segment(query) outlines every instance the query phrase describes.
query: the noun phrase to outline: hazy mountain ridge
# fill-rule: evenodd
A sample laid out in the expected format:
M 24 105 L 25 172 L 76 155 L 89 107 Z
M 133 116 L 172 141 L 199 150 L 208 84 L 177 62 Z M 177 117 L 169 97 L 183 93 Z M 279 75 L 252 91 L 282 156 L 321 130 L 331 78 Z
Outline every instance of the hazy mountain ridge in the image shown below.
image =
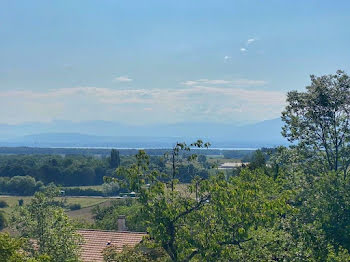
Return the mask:
M 39 146 L 54 147 L 59 146 L 76 147 L 167 147 L 172 145 L 177 141 L 191 140 L 201 138 L 212 142 L 214 147 L 250 147 L 273 146 L 282 144 L 286 144 L 286 140 L 280 134 L 282 123 L 280 119 L 273 119 L 254 124 L 242 126 L 237 126 L 228 124 L 212 123 L 186 123 L 155 125 L 139 126 L 124 125 L 119 123 L 102 121 L 93 121 L 76 123 L 68 121 L 56 121 L 49 123 L 28 123 L 20 125 L 0 125 L 0 145 L 5 146 Z

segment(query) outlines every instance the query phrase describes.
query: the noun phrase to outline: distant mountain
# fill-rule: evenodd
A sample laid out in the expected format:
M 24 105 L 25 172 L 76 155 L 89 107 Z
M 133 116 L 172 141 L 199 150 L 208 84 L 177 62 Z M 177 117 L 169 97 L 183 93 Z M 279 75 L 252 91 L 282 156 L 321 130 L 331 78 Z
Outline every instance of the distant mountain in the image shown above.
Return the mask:
M 248 147 L 252 148 L 266 146 L 273 146 L 286 144 L 286 140 L 280 135 L 282 123 L 281 119 L 273 119 L 249 125 L 239 126 L 217 123 L 185 123 L 154 125 L 134 126 L 111 122 L 103 121 L 92 121 L 79 123 L 67 121 L 56 121 L 49 123 L 28 123 L 20 125 L 0 125 L 0 146 L 26 146 L 49 147 L 126 147 L 166 147 L 171 146 L 177 141 L 191 141 L 198 138 L 210 141 L 214 147 Z

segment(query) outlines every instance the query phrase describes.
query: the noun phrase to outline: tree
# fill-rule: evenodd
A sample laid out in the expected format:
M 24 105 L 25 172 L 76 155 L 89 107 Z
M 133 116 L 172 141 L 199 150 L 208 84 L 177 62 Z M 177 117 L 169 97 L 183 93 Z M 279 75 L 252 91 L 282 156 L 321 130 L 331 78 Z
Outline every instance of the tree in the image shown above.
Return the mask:
M 118 168 L 120 165 L 120 160 L 119 151 L 118 151 L 114 149 L 111 150 L 110 161 L 110 167 L 113 168 Z
M 199 155 L 198 157 L 198 161 L 203 164 L 205 164 L 207 160 L 207 157 L 204 155 Z
M 57 206 L 57 202 L 54 198 L 58 194 L 57 189 L 49 187 L 46 192 L 37 192 L 31 201 L 30 204 L 20 208 L 20 211 L 15 220 L 17 228 L 23 237 L 28 237 L 35 240 L 38 248 L 32 250 L 34 254 L 37 253 L 41 255 L 45 254 L 49 255 L 53 262 L 70 261 L 68 262 L 79 261 L 79 246 L 81 239 L 79 235 L 77 235 L 73 226 L 62 208 Z
M 256 150 L 252 155 L 250 162 L 248 166 L 251 170 L 253 170 L 259 168 L 265 168 L 266 166 L 266 155 L 260 150 Z
M 137 159 L 145 160 L 128 168 L 124 168 L 123 173 L 131 189 L 139 193 L 138 200 L 142 206 L 141 215 L 148 226 L 148 231 L 155 247 L 162 249 L 170 261 L 239 261 L 240 250 L 245 248 L 245 244 L 252 240 L 252 236 L 258 228 L 271 225 L 275 217 L 283 216 L 290 206 L 286 203 L 288 192 L 280 193 L 278 184 L 261 170 L 244 170 L 240 176 L 232 177 L 227 180 L 222 173 L 207 179 L 194 180 L 189 186 L 185 186 L 178 190 L 174 187 L 175 173 L 173 169 L 169 189 L 167 182 L 155 176 L 148 187 L 146 185 L 149 172 L 147 158 L 142 151 Z M 170 155 L 171 164 L 175 162 L 175 172 L 177 155 L 187 146 L 177 144 L 178 149 Z M 248 254 L 251 249 L 245 249 Z
M 311 75 L 311 85 L 306 87 L 306 92 L 291 91 L 287 95 L 287 102 L 288 104 L 282 114 L 282 119 L 285 123 L 282 133 L 290 142 L 298 142 L 298 146 L 314 153 L 312 158 L 318 158 L 323 164 L 325 170 L 340 171 L 346 176 L 348 168 L 350 164 L 350 77 L 342 71 L 338 71 L 333 75 L 326 75 L 318 77 Z
M 45 255 L 37 257 L 36 259 L 32 257 L 30 257 L 22 251 L 26 243 L 25 239 L 21 238 L 13 238 L 8 235 L 10 234 L 4 233 L 0 233 L 0 262 L 40 262 L 38 261 L 45 262 L 50 262 L 50 261 L 49 257 Z

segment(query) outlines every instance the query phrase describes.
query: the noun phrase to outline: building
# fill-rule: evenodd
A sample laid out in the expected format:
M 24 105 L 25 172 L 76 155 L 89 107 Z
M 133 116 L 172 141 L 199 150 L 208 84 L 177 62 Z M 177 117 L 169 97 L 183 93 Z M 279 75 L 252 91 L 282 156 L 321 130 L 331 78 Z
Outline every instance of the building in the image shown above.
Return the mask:
M 222 164 L 218 167 L 219 170 L 232 169 L 236 168 L 241 167 L 244 165 L 248 165 L 250 163 L 234 162 L 226 162 Z
M 83 262 L 103 262 L 103 251 L 106 247 L 113 246 L 118 250 L 116 251 L 122 251 L 124 246 L 134 247 L 136 244 L 140 243 L 147 234 L 143 232 L 129 232 L 126 227 L 125 220 L 125 216 L 119 216 L 118 219 L 118 231 L 96 230 L 80 230 L 76 231 L 82 236 L 84 242 L 81 248 L 81 258 Z
M 83 262 L 103 262 L 103 251 L 106 247 L 110 246 L 114 246 L 118 251 L 122 250 L 124 246 L 128 246 L 133 247 L 140 242 L 148 234 L 139 232 L 117 231 L 91 230 L 79 230 L 76 232 L 81 235 L 84 241 L 82 245 L 81 252 L 81 258 Z

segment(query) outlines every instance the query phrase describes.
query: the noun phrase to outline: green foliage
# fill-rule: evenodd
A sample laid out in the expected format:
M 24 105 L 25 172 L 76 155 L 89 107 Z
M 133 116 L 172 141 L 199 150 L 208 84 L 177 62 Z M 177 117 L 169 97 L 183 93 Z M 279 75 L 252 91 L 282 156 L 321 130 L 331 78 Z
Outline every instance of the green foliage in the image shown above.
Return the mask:
M 35 155 L 25 156 L 15 155 L 13 156 L 0 156 L 0 177 L 6 177 L 10 178 L 15 176 L 22 177 L 29 176 L 45 184 L 54 183 L 58 185 L 69 186 L 92 185 L 103 183 L 103 177 L 107 175 L 110 170 L 109 163 L 106 158 L 100 159 L 94 157 L 80 156 L 67 156 L 63 157 L 55 155 Z M 2 188 L 2 183 L 0 179 L 0 188 Z M 33 194 L 33 192 L 30 192 L 26 195 Z
M 118 151 L 114 149 L 112 149 L 111 152 L 109 161 L 111 169 L 112 168 L 118 168 L 120 165 L 120 160 L 119 151 Z
M 7 225 L 7 223 L 8 223 L 4 212 L 2 211 L 0 211 L 0 230 L 4 229 Z
M 2 200 L 0 202 L 0 208 L 4 208 L 8 207 L 8 205 L 6 201 Z
M 18 239 L 12 238 L 6 233 L 0 233 L 0 254 L 1 254 L 0 258 L 0 262 L 16 262 L 25 261 L 24 256 L 20 250 L 23 244 L 23 240 L 22 239 Z
M 72 209 L 72 211 L 81 209 L 81 205 L 77 203 L 78 204 L 71 204 L 68 206 L 71 211 Z
M 146 231 L 146 227 L 144 218 L 142 216 L 141 209 L 142 205 L 134 199 L 120 199 L 112 202 L 110 206 L 97 206 L 93 209 L 93 213 L 95 218 L 97 228 L 107 230 L 118 230 L 117 218 L 121 215 L 126 215 L 126 225 L 128 230 L 142 232 Z
M 266 163 L 267 157 L 265 153 L 264 153 L 260 150 L 256 150 L 252 155 L 250 160 L 249 167 L 252 170 L 259 168 L 264 168 L 266 167 Z
M 163 250 L 154 246 L 144 243 L 138 245 L 134 248 L 127 247 L 127 246 L 123 248 L 122 253 L 113 246 L 105 248 L 103 252 L 104 261 L 107 262 L 149 262 L 154 261 L 163 262 L 168 261 L 166 254 Z
M 1 190 L 3 193 L 14 194 L 19 194 L 24 196 L 31 195 L 32 195 L 41 188 L 43 187 L 43 183 L 39 181 L 40 182 L 36 182 L 34 178 L 29 176 L 15 176 L 11 178 L 4 178 L 0 177 L 0 180 Z
M 102 196 L 104 195 L 103 191 L 97 189 L 91 188 L 70 187 L 69 187 L 61 187 L 61 190 L 64 191 L 64 195 L 67 196 Z
M 288 93 L 287 98 L 288 105 L 282 115 L 282 119 L 285 123 L 282 134 L 292 142 L 298 142 L 298 146 L 313 153 L 313 158 L 318 158 L 325 168 L 332 171 L 342 171 L 345 177 L 350 163 L 350 125 L 349 121 L 350 117 L 350 78 L 342 70 L 333 75 L 326 75 L 319 77 L 311 76 L 311 85 L 306 87 L 306 92 L 301 92 L 293 91 Z
M 24 252 L 25 247 L 27 243 L 26 239 L 20 238 L 13 238 L 8 235 L 10 234 L 4 233 L 0 233 L 0 262 L 48 262 L 52 261 L 49 256 L 45 255 L 38 256 L 34 258 L 34 257 L 30 256 L 30 254 Z
M 61 207 L 58 207 L 54 197 L 58 195 L 58 191 L 54 188 L 48 188 L 46 192 L 37 192 L 34 197 L 28 205 L 21 207 L 18 216 L 13 219 L 22 237 L 27 237 L 36 240 L 38 248 L 36 249 L 32 249 L 32 253 L 41 255 L 48 254 L 53 262 L 69 261 L 79 261 L 79 243 L 81 242 L 81 238 L 76 233 L 73 226 Z
M 102 191 L 104 196 L 115 196 L 119 194 L 120 192 L 120 186 L 118 182 L 112 182 L 108 183 L 104 183 L 102 186 Z
M 334 173 L 328 173 L 323 175 L 314 182 L 307 195 L 307 202 L 303 202 L 303 204 L 300 208 L 301 212 L 298 218 L 304 224 L 321 232 L 326 243 L 334 243 L 337 247 L 341 246 L 346 249 L 350 250 L 350 183 L 349 178 L 345 180 Z
M 174 190 L 172 182 L 169 190 L 166 182 L 162 182 L 157 176 L 153 176 L 149 187 L 145 187 L 149 173 L 147 157 L 142 151 L 137 159 L 143 159 L 133 166 L 124 169 L 124 175 L 132 189 L 137 189 L 140 195 L 138 200 L 142 206 L 141 215 L 146 223 L 149 234 L 157 247 L 163 250 L 171 261 L 189 261 L 193 259 L 201 261 L 226 261 L 240 255 L 239 250 L 243 244 L 252 240 L 253 236 L 258 229 L 273 226 L 275 218 L 286 214 L 291 208 L 287 203 L 289 191 L 280 192 L 281 187 L 269 176 L 260 170 L 253 171 L 245 170 L 238 176 L 227 179 L 221 173 L 208 179 L 197 179 L 183 191 Z M 176 158 L 181 150 L 190 150 L 185 144 L 177 144 L 170 157 L 171 162 L 176 164 Z M 195 192 L 197 197 L 192 197 Z

